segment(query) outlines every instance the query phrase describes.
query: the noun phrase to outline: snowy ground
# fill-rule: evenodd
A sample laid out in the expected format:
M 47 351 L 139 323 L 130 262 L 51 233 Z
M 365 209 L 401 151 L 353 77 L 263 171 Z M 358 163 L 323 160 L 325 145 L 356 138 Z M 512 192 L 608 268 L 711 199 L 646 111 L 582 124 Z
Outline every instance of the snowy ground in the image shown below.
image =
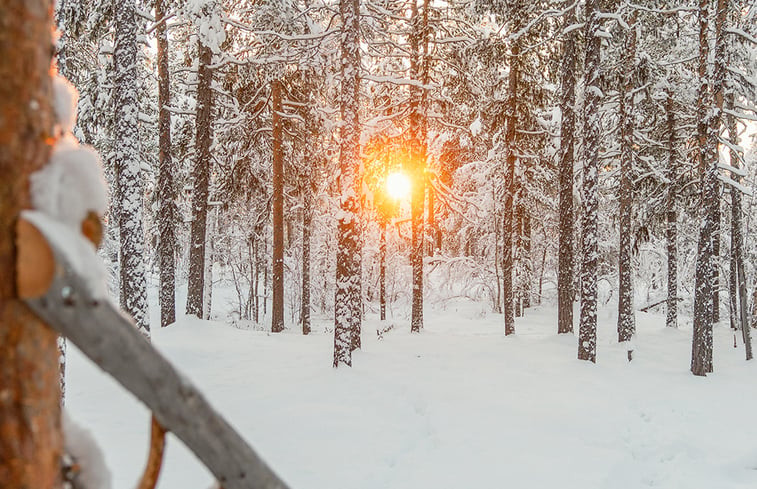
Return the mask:
M 639 331 L 634 362 L 627 364 L 625 351 L 615 342 L 613 314 L 605 311 L 600 319 L 598 365 L 576 361 L 576 338 L 571 335 L 556 336 L 555 310 L 536 308 L 518 323 L 515 337 L 502 337 L 502 316 L 485 313 L 485 305 L 448 303 L 446 311 L 426 311 L 426 330 L 420 335 L 410 335 L 408 321 L 402 320 L 380 341 L 375 334 L 378 321 L 369 318 L 364 329 L 363 350 L 355 354 L 353 369 L 331 369 L 332 335 L 322 332 L 329 322 L 317 323 L 316 333 L 306 337 L 290 331 L 278 335 L 235 329 L 223 323 L 182 320 L 170 328 L 154 331 L 154 343 L 205 391 L 212 403 L 232 422 L 294 489 L 559 488 L 654 488 L 720 489 L 757 487 L 757 363 L 743 361 L 743 347 L 734 350 L 732 333 L 724 326 L 716 329 L 715 374 L 699 379 L 688 373 L 691 329 L 665 330 L 663 317 L 637 313 Z M 75 419 L 88 426 L 104 448 L 116 489 L 134 488 L 146 456 L 149 417 L 145 409 L 71 348 L 69 358 L 67 407 Z M 160 488 L 207 489 L 212 478 L 177 439 L 170 438 Z

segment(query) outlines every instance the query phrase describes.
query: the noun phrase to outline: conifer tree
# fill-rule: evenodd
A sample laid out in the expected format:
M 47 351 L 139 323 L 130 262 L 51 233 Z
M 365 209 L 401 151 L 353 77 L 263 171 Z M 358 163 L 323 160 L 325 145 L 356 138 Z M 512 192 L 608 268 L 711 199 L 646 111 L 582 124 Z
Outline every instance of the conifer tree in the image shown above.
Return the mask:
M 113 54 L 114 84 L 114 119 L 113 136 L 118 143 L 114 161 L 117 186 L 116 196 L 119 210 L 120 272 L 120 307 L 133 318 L 137 327 L 148 337 L 150 333 L 145 274 L 143 214 L 143 185 L 140 161 L 138 120 L 139 108 L 137 96 L 137 35 L 136 6 L 134 0 L 125 0 L 115 5 L 115 45 Z
M 339 6 L 342 23 L 341 40 L 341 69 L 342 75 L 340 101 L 340 108 L 342 119 L 339 156 L 340 176 L 339 180 L 340 194 L 340 213 L 337 231 L 337 241 L 334 346 L 334 368 L 341 365 L 352 366 L 353 335 L 361 333 L 355 330 L 361 313 L 360 294 L 360 266 L 359 179 L 359 101 L 358 97 L 360 72 L 359 37 L 359 25 L 360 13 L 358 0 L 340 0 Z

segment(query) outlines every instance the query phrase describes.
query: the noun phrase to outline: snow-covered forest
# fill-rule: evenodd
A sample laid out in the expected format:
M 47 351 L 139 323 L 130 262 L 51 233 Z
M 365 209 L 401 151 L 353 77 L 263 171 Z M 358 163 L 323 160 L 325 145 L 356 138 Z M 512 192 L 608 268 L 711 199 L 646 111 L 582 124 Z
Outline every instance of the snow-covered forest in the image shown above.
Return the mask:
M 757 488 L 755 367 L 750 334 L 757 321 L 757 0 L 176 0 L 12 0 L 0 8 L 0 25 L 20 24 L 0 35 L 0 168 L 10 189 L 1 195 L 0 273 L 19 276 L 17 290 L 0 291 L 0 302 L 22 299 L 41 320 L 0 314 L 0 362 L 23 349 L 42 372 L 55 371 L 56 394 L 72 417 L 90 428 L 108 460 L 67 416 L 63 421 L 64 442 L 51 459 L 65 451 L 65 473 L 50 487 L 2 462 L 16 457 L 12 443 L 0 443 L 0 487 L 39 488 L 107 489 L 134 485 L 148 445 L 151 453 L 138 489 L 152 489 L 164 464 L 161 487 L 273 487 L 388 488 L 527 486 L 581 488 Z M 124 339 L 123 350 L 160 352 L 138 368 L 83 348 L 119 348 L 96 323 L 123 316 L 102 311 L 101 300 L 126 313 L 148 344 Z M 25 394 L 4 395 L 23 362 L 0 363 L 0 423 Z M 53 325 L 63 336 L 29 336 L 30 348 L 15 347 L 23 321 Z M 173 365 L 199 384 L 229 425 L 197 399 Z M 257 458 L 249 476 L 231 469 L 257 456 L 244 441 L 256 447 L 278 476 Z M 146 410 L 83 358 L 87 356 L 151 408 Z M 188 410 L 165 408 L 167 387 L 175 386 Z M 57 315 L 47 299 L 59 284 L 57 299 L 79 316 Z M 206 412 L 186 433 L 172 421 Z M 164 461 L 165 430 L 183 440 L 201 463 L 170 437 Z M 28 436 L 9 429 L 0 432 L 7 440 Z M 226 466 L 221 446 L 236 453 Z M 11 170 L 19 154 L 31 162 Z

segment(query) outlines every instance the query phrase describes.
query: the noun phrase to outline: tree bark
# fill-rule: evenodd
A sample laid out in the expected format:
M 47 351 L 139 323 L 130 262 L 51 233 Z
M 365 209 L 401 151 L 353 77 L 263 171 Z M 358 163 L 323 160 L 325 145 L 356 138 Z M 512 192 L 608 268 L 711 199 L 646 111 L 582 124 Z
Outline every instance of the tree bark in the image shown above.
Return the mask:
M 282 141 L 283 133 L 281 113 L 282 109 L 282 88 L 279 80 L 273 80 L 272 85 L 272 145 L 273 149 L 272 180 L 273 247 L 272 266 L 272 309 L 271 332 L 280 332 L 284 330 L 284 229 L 283 206 L 284 199 L 283 150 Z
M 725 53 L 723 25 L 727 8 L 727 0 L 718 0 L 718 11 L 716 19 L 715 60 L 712 83 L 712 99 L 708 93 L 707 59 L 709 52 L 707 42 L 709 6 L 707 0 L 700 0 L 699 11 L 700 38 L 699 73 L 700 81 L 698 138 L 699 145 L 700 167 L 705 169 L 702 181 L 702 204 L 704 211 L 698 246 L 695 291 L 691 370 L 694 375 L 703 376 L 713 371 L 713 324 L 715 317 L 713 306 L 715 271 L 714 249 L 717 238 L 717 223 L 719 215 L 718 174 L 718 142 L 723 104 L 723 94 L 725 71 Z
M 210 67 L 212 60 L 212 50 L 198 39 L 198 48 L 199 56 L 196 117 L 195 161 L 192 171 L 194 182 L 192 194 L 192 220 L 191 227 L 187 302 L 186 313 L 201 318 L 203 310 L 206 232 L 208 203 L 210 180 L 210 147 L 212 140 L 212 126 L 211 122 L 212 106 L 212 71 Z
M 573 333 L 573 236 L 574 232 L 573 199 L 574 165 L 575 120 L 576 50 L 576 30 L 565 34 L 560 71 L 561 83 L 560 100 L 561 116 L 559 175 L 559 229 L 558 262 L 558 333 Z M 564 25 L 570 26 L 576 22 L 575 9 L 570 9 L 566 14 Z
M 633 133 L 634 127 L 633 114 L 634 62 L 636 46 L 635 16 L 632 12 L 630 23 L 630 29 L 627 30 L 623 56 L 623 69 L 622 84 L 620 96 L 620 127 L 621 135 L 620 182 L 619 196 L 620 204 L 619 214 L 620 232 L 620 240 L 618 266 L 619 278 L 618 314 L 617 330 L 619 343 L 630 342 L 635 332 L 635 319 L 633 307 L 632 252 L 632 220 L 633 186 L 632 176 L 633 166 Z M 631 346 L 627 346 L 628 361 L 632 359 Z
M 581 280 L 581 303 L 578 348 L 578 359 L 596 362 L 597 289 L 598 255 L 598 238 L 597 231 L 598 209 L 597 184 L 598 180 L 598 157 L 601 134 L 600 121 L 600 112 L 603 94 L 600 86 L 601 40 L 598 34 L 600 27 L 600 13 L 598 0 L 587 0 L 585 7 L 586 20 L 585 25 L 586 52 L 584 66 L 586 80 L 585 100 L 583 116 L 584 123 L 583 172 L 583 200 L 584 210 L 582 218 L 582 228 L 583 254 L 580 274 Z
M 677 217 L 677 196 L 678 188 L 677 184 L 678 172 L 675 123 L 674 100 L 672 90 L 668 89 L 666 93 L 667 97 L 666 107 L 667 113 L 668 149 L 669 153 L 667 173 L 669 182 L 667 192 L 667 211 L 666 215 L 667 225 L 666 231 L 667 249 L 667 280 L 666 327 L 677 328 L 677 293 L 678 278 Z
M 140 172 L 140 162 L 138 122 L 137 36 L 136 7 L 134 0 L 125 0 L 115 5 L 115 44 L 113 56 L 114 80 L 114 137 L 118 147 L 115 160 L 116 179 L 118 188 L 116 204 L 119 208 L 120 274 L 120 307 L 131 316 L 144 335 L 149 336 L 150 332 L 146 286 L 144 254 L 144 235 L 142 211 L 143 193 L 143 184 Z
M 503 208 L 503 224 L 502 228 L 503 238 L 503 285 L 502 290 L 504 325 L 504 334 L 507 336 L 515 333 L 515 299 L 513 274 L 514 276 L 514 242 L 516 237 L 515 222 L 515 198 L 517 190 L 515 171 L 517 162 L 515 145 L 516 141 L 517 107 L 517 90 L 519 82 L 520 48 L 519 41 L 515 41 L 511 48 L 510 67 L 510 72 L 508 76 L 508 95 L 505 139 L 507 143 L 505 167 L 505 196 Z
M 312 196 L 309 188 L 304 190 L 305 194 L 303 198 L 302 235 L 302 277 L 301 310 L 302 331 L 305 336 L 311 332 L 311 320 L 310 316 L 311 298 L 310 289 L 311 285 L 310 274 L 311 259 L 310 254 L 311 227 L 312 221 Z
M 386 318 L 386 260 L 387 254 L 386 231 L 386 223 L 383 217 L 380 220 L 380 241 L 379 250 L 380 262 L 379 266 L 380 308 L 380 320 L 385 322 Z
M 60 487 L 60 461 L 62 452 L 57 335 L 33 314 L 18 300 L 13 278 L 16 274 L 15 261 L 14 226 L 20 210 L 29 207 L 28 176 L 48 162 L 51 147 L 48 142 L 53 134 L 54 120 L 51 97 L 52 27 L 52 2 L 43 0 L 6 0 L 0 7 L 0 131 L 0 257 L 0 322 L 0 474 L 0 486 L 16 489 L 48 489 Z
M 361 312 L 359 302 L 355 305 L 355 299 L 360 296 L 360 263 L 359 180 L 358 176 L 359 164 L 359 88 L 360 68 L 359 45 L 359 21 L 360 13 L 358 0 L 340 0 L 339 5 L 342 22 L 341 45 L 341 64 L 342 80 L 340 105 L 342 120 L 339 162 L 340 167 L 341 214 L 338 222 L 337 233 L 336 285 L 335 296 L 334 367 L 342 365 L 351 366 L 353 337 L 356 333 L 353 328 L 358 323 Z
M 732 293 L 734 310 L 737 322 L 741 330 L 745 348 L 745 356 L 747 361 L 753 359 L 751 336 L 747 311 L 747 294 L 746 279 L 743 256 L 744 243 L 741 195 L 740 190 L 731 187 L 731 206 L 732 214 L 731 219 L 732 251 L 731 262 L 732 280 L 734 287 Z M 733 147 L 738 145 L 738 134 L 736 120 L 733 115 L 727 114 L 726 119 L 729 138 L 732 144 L 730 151 L 730 165 L 739 169 L 741 156 Z M 734 101 L 734 95 L 731 91 L 727 97 L 728 107 L 733 111 Z M 742 177 L 736 173 L 734 176 L 737 183 L 741 183 Z
M 171 115 L 168 109 L 170 102 L 170 77 L 169 73 L 167 28 L 165 18 L 168 12 L 164 0 L 155 0 L 155 13 L 158 23 L 156 31 L 157 49 L 158 91 L 159 119 L 158 123 L 159 137 L 159 170 L 157 190 L 159 204 L 157 217 L 159 232 L 158 254 L 159 258 L 159 294 L 161 327 L 165 327 L 175 322 L 175 254 L 176 245 L 175 226 L 176 218 L 175 214 L 173 168 L 171 152 Z
M 423 328 L 423 258 L 425 194 L 426 180 L 425 169 L 427 154 L 426 142 L 427 130 L 426 108 L 427 100 L 427 92 L 425 88 L 410 86 L 410 124 L 412 180 L 411 203 L 411 224 L 412 232 L 411 243 L 412 289 L 411 332 L 420 332 Z M 419 11 L 417 2 L 411 2 L 412 31 L 410 35 L 411 54 L 410 63 L 410 78 L 426 85 L 428 81 L 428 0 L 422 0 L 422 11 Z

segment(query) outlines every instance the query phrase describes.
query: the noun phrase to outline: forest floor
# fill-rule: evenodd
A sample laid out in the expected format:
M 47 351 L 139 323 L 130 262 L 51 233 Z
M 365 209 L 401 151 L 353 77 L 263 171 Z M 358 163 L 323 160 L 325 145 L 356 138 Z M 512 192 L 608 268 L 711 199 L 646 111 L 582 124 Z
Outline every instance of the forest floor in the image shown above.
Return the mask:
M 487 313 L 485 305 L 447 301 L 445 309 L 427 310 L 424 332 L 411 336 L 407 319 L 391 321 L 396 327 L 379 339 L 376 333 L 380 321 L 370 316 L 364 326 L 362 351 L 355 352 L 353 368 L 332 369 L 331 321 L 315 321 L 314 333 L 305 337 L 292 330 L 275 335 L 260 331 L 237 329 L 225 323 L 182 319 L 172 327 L 153 330 L 153 343 L 205 392 L 211 401 L 294 489 L 309 489 L 582 488 L 656 488 L 721 489 L 757 487 L 757 363 L 744 361 L 743 345 L 733 348 L 733 333 L 724 325 L 715 329 L 715 373 L 700 379 L 689 374 L 691 330 L 683 321 L 680 329 L 665 329 L 663 316 L 637 313 L 638 332 L 633 363 L 626 362 L 626 351 L 616 342 L 612 310 L 601 310 L 597 365 L 576 361 L 576 336 L 556 334 L 556 310 L 536 307 L 517 321 L 517 335 L 504 338 L 501 315 Z M 72 418 L 89 428 L 102 447 L 113 476 L 113 489 L 129 489 L 135 486 L 147 452 L 149 415 L 140 404 L 69 347 L 67 408 Z M 165 467 L 158 488 L 208 489 L 212 477 L 177 440 L 169 437 Z

